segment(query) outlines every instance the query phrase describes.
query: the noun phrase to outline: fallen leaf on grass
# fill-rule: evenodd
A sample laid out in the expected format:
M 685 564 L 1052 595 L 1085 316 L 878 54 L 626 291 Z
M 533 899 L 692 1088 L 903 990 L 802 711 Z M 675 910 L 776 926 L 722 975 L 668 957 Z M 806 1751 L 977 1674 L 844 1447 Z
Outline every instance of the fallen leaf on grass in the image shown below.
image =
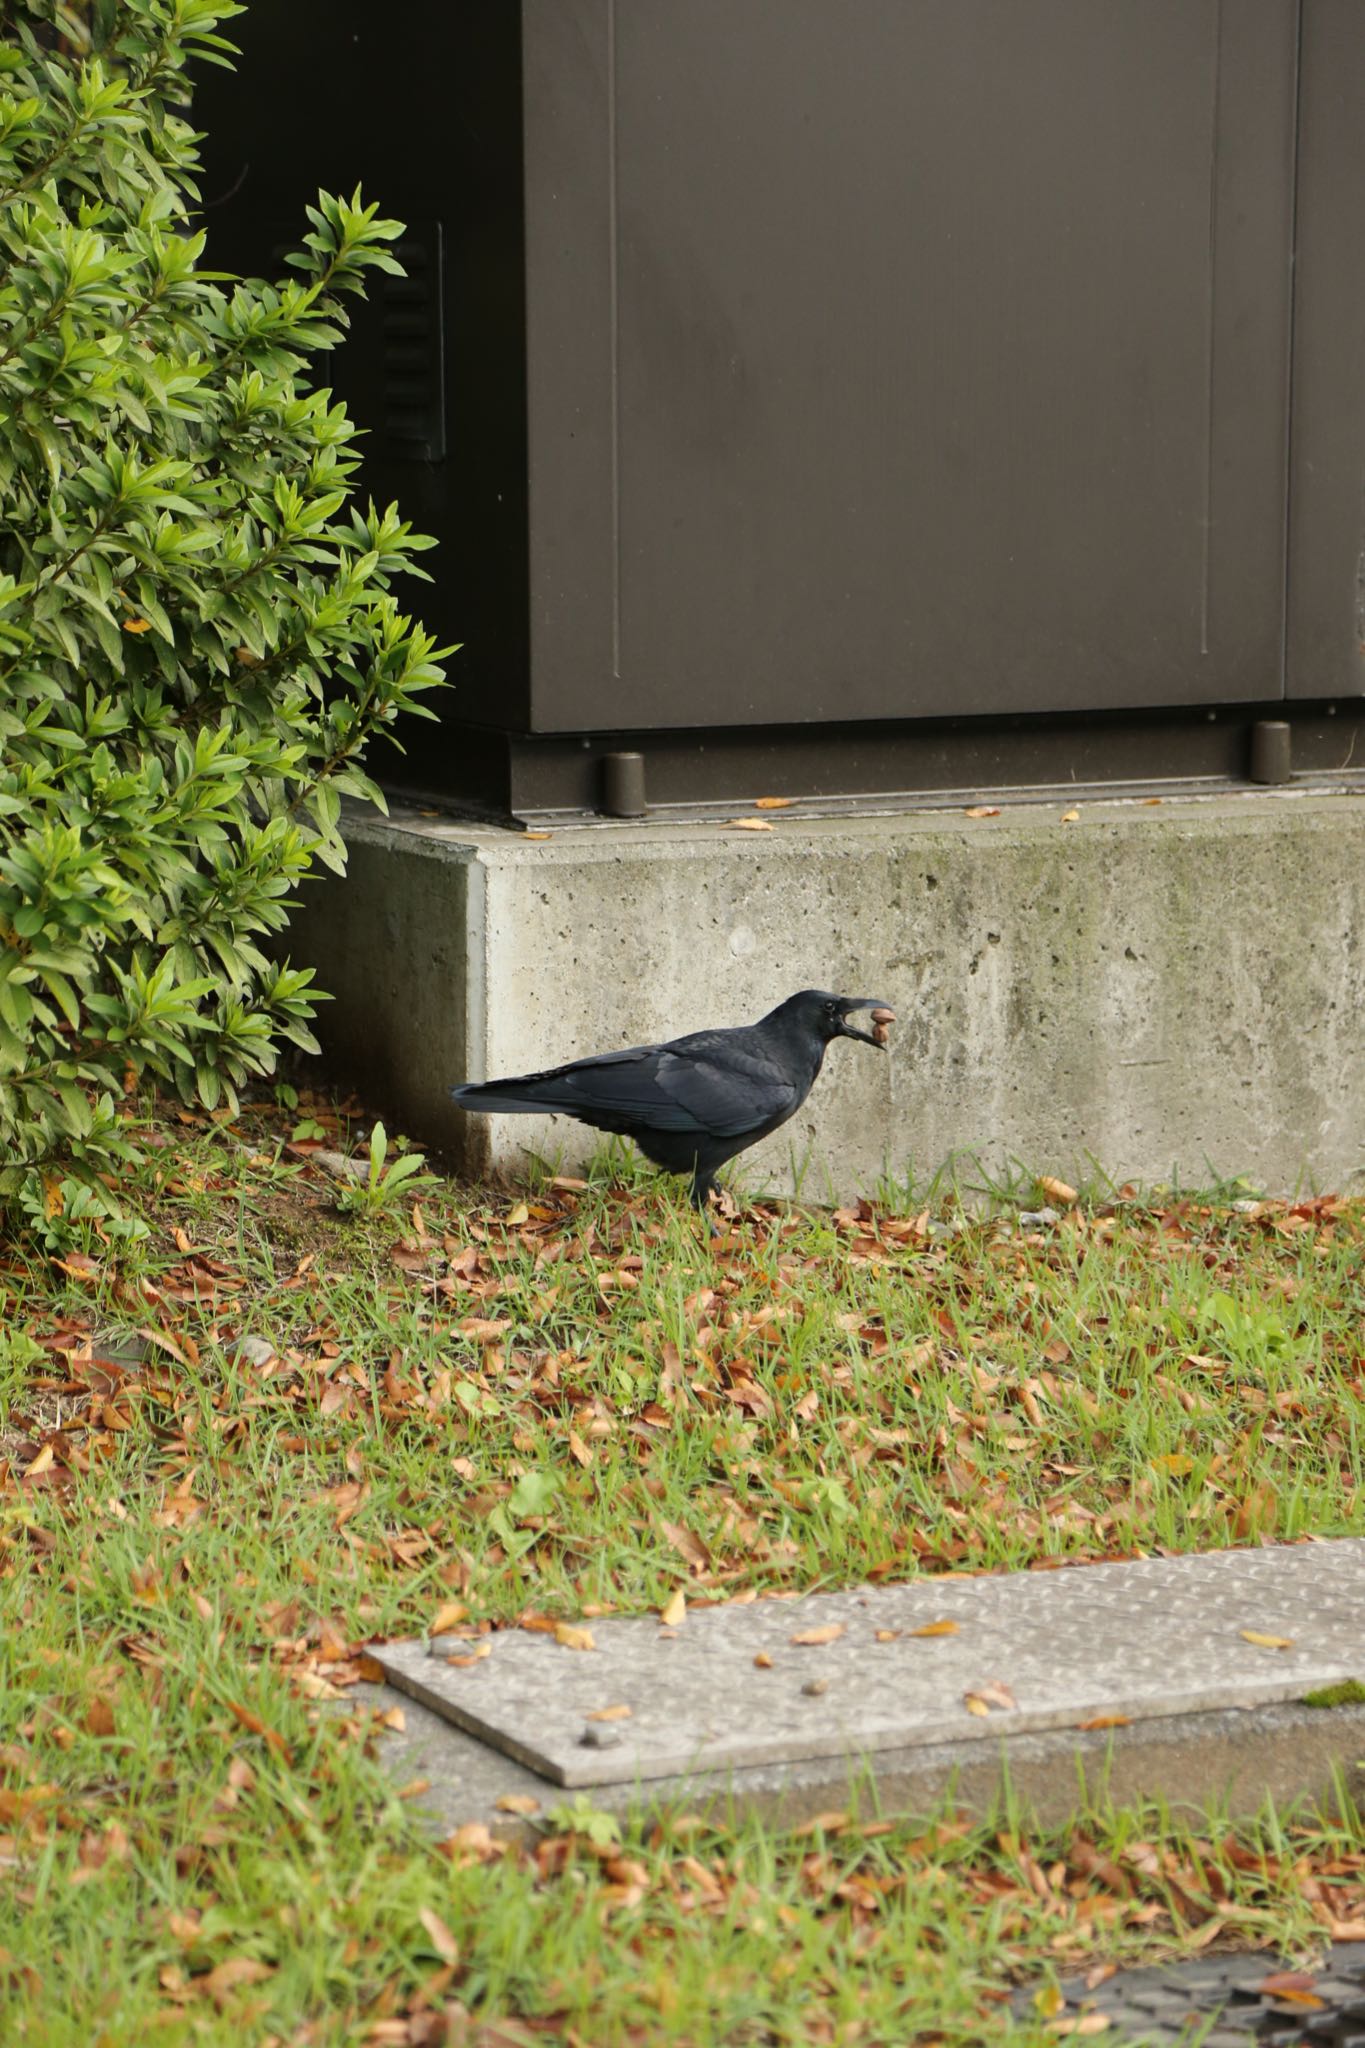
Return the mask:
M 49 1470 L 54 1462 L 54 1453 L 52 1442 L 44 1444 L 30 1463 L 24 1468 L 21 1476 L 25 1478 L 35 1477 Z
M 291 1753 L 285 1739 L 275 1730 L 268 1727 L 259 1716 L 249 1709 L 233 1701 L 227 1701 L 228 1710 L 241 1725 L 260 1737 L 287 1760 L 291 1760 Z
M 1076 1202 L 1078 1190 L 1061 1180 L 1050 1176 L 1039 1176 L 1036 1183 L 1040 1191 L 1051 1201 L 1062 1206 L 1068 1206 Z
M 1079 809 L 1073 808 L 1062 814 L 1061 822 L 1066 823 L 1075 822 L 1079 820 L 1080 814 Z
M 833 1642 L 845 1634 L 845 1625 L 840 1623 L 831 1623 L 822 1626 L 794 1633 L 789 1639 L 794 1646 L 820 1646 Z
M 428 1625 L 428 1634 L 433 1637 L 452 1631 L 468 1620 L 469 1610 L 465 1603 L 458 1601 L 445 1601 L 437 1610 Z
M 1294 1639 L 1286 1638 L 1249 1629 L 1243 1629 L 1238 1632 L 1244 1640 L 1256 1646 L 1279 1650 L 1285 1650 L 1294 1646 Z
M 431 1908 L 425 1907 L 419 1909 L 418 1917 L 436 1952 L 443 1962 L 453 1965 L 459 1962 L 460 1950 L 455 1937 L 445 1923 Z
M 663 1624 L 668 1627 L 676 1627 L 684 1621 L 686 1610 L 686 1598 L 683 1590 L 680 1586 L 672 1594 L 659 1614 Z
M 249 1957 L 233 1957 L 216 1966 L 201 1981 L 201 1986 L 221 2009 L 229 1995 L 240 1987 L 261 1982 L 273 1975 L 273 1967 L 257 1959 Z
M 577 1651 L 593 1651 L 596 1647 L 591 1630 L 560 1621 L 554 1628 L 554 1638 L 561 1646 Z

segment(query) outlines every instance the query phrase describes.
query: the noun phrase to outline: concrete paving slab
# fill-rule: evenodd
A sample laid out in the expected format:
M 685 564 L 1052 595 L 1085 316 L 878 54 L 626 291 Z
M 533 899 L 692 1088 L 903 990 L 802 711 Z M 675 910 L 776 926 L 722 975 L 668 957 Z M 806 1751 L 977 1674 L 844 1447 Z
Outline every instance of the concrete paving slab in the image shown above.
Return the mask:
M 832 1811 L 850 1811 L 861 1817 L 926 1817 L 950 1800 L 958 1811 L 981 1819 L 996 1809 L 1004 1791 L 1037 1827 L 1060 1828 L 1085 1806 L 1107 1800 L 1126 1807 L 1152 1798 L 1192 1812 L 1221 1801 L 1233 1815 L 1256 1813 L 1268 1799 L 1284 1810 L 1303 1799 L 1330 1808 L 1340 1785 L 1357 1806 L 1365 1804 L 1365 1705 L 1316 1710 L 1296 1704 L 1153 1718 L 1114 1728 L 997 1735 L 996 1740 L 924 1745 L 880 1752 L 872 1759 L 832 1758 L 690 1773 L 680 1777 L 598 1787 L 587 1795 L 593 1807 L 622 1817 L 690 1811 L 723 1822 L 754 1815 L 774 1827 L 796 1828 Z M 507 1840 L 532 1838 L 569 1794 L 411 1698 L 404 1698 L 404 1727 L 382 1732 L 380 1756 L 395 1784 L 409 1789 L 415 1808 L 438 1838 L 472 1822 Z M 392 1687 L 366 1684 L 349 1690 L 338 1711 L 366 1704 L 390 1710 L 396 1701 Z
M 855 1761 L 888 1751 L 991 1741 L 1120 1717 L 1128 1722 L 1271 1705 L 1365 1674 L 1365 1538 L 1332 1543 L 1064 1569 L 1055 1573 L 935 1580 L 692 1611 L 675 1631 L 651 1617 L 609 1618 L 591 1624 L 592 1649 L 570 1648 L 543 1634 L 507 1630 L 486 1639 L 490 1654 L 470 1665 L 468 1644 L 452 1639 L 384 1646 L 375 1652 L 389 1682 L 556 1785 L 587 1788 L 833 1758 Z M 623 1707 L 628 1715 L 600 1719 L 604 1709 Z

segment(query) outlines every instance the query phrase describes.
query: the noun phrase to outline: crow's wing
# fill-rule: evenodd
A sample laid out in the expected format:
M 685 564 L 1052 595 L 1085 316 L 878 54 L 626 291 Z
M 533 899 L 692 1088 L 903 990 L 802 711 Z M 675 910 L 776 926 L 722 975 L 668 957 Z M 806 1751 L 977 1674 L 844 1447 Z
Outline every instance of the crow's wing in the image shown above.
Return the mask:
M 594 1057 L 540 1073 L 451 1090 L 463 1108 L 510 1112 L 557 1111 L 628 1132 L 633 1127 L 688 1136 L 734 1137 L 785 1117 L 800 1101 L 800 1090 L 766 1060 L 736 1055 L 720 1033 L 698 1033 L 674 1044 L 640 1047 Z

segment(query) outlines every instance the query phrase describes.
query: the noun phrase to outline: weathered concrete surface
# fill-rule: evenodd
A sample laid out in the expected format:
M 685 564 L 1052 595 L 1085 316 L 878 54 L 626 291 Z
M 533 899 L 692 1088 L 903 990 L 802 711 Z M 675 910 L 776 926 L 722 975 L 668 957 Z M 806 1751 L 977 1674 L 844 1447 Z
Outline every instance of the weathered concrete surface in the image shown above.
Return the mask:
M 537 838 L 411 812 L 352 818 L 350 877 L 309 885 L 289 945 L 335 995 L 319 1024 L 332 1064 L 466 1166 L 517 1173 L 530 1150 L 574 1166 L 598 1141 L 568 1121 L 464 1118 L 446 1099 L 449 1082 L 532 1069 L 590 1052 L 752 1018 L 806 984 L 891 998 L 900 1014 L 889 1057 L 838 1043 L 799 1117 L 738 1164 L 749 1185 L 788 1189 L 800 1161 L 812 1196 L 870 1187 L 884 1169 L 925 1175 L 958 1150 L 1083 1178 L 1093 1162 L 1122 1177 L 1205 1183 L 1213 1171 L 1252 1175 L 1270 1191 L 1353 1184 L 1365 1163 L 1358 1106 L 1365 1097 L 1365 807 L 1357 796 L 1264 792 L 1215 799 L 1085 805 L 1069 824 L 1060 804 L 1007 804 L 995 819 L 932 811 L 807 820 L 783 811 L 770 831 L 659 823 L 584 826 Z
M 669 1629 L 652 1616 L 610 1617 L 593 1623 L 590 1648 L 561 1645 L 552 1635 L 511 1630 L 487 1638 L 488 1656 L 471 1663 L 467 1641 L 388 1643 L 374 1652 L 390 1682 L 559 1785 L 576 1787 L 645 1781 L 694 1771 L 840 1757 L 853 1762 L 904 1746 L 993 1740 L 1002 1732 L 1075 1728 L 1099 1717 L 1144 1719 L 1288 1701 L 1365 1675 L 1365 1539 L 1346 1539 L 1309 1545 L 1097 1564 L 1044 1574 L 1019 1573 L 940 1579 L 699 1609 Z
M 775 1826 L 796 1827 L 835 1809 L 890 1817 L 927 1815 L 950 1796 L 964 1813 L 988 1815 L 1006 1787 L 1041 1827 L 1060 1827 L 1089 1802 L 1109 1799 L 1120 1806 L 1160 1798 L 1174 1807 L 1201 1811 L 1217 1801 L 1234 1814 L 1253 1814 L 1269 1799 L 1284 1808 L 1303 1798 L 1330 1808 L 1338 1782 L 1358 1804 L 1365 1794 L 1365 1706 L 1315 1709 L 1289 1704 L 1163 1717 L 1109 1730 L 1063 1731 L 883 1751 L 875 1759 L 875 1771 L 837 1758 L 773 1764 L 598 1788 L 586 1795 L 593 1807 L 621 1814 L 684 1811 L 723 1816 L 757 1815 Z M 422 1786 L 413 1796 L 435 1833 L 443 1835 L 466 1823 L 483 1823 L 501 1837 L 523 1838 L 571 1795 L 415 1701 L 380 1685 L 350 1689 L 347 1701 L 404 1709 L 405 1729 L 383 1734 L 380 1756 L 397 1786 Z M 496 1803 L 510 1795 L 536 1807 L 510 1813 Z

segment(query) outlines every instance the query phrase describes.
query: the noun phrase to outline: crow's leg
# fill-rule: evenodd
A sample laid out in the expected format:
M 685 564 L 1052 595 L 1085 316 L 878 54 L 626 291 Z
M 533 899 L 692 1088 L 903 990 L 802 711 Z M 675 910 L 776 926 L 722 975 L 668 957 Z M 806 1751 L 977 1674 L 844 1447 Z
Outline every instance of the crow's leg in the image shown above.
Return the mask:
M 712 1174 L 705 1172 L 698 1166 L 694 1171 L 689 1192 L 689 1198 L 693 1206 L 703 1214 L 707 1212 L 712 1197 L 720 1192 L 718 1184 Z

